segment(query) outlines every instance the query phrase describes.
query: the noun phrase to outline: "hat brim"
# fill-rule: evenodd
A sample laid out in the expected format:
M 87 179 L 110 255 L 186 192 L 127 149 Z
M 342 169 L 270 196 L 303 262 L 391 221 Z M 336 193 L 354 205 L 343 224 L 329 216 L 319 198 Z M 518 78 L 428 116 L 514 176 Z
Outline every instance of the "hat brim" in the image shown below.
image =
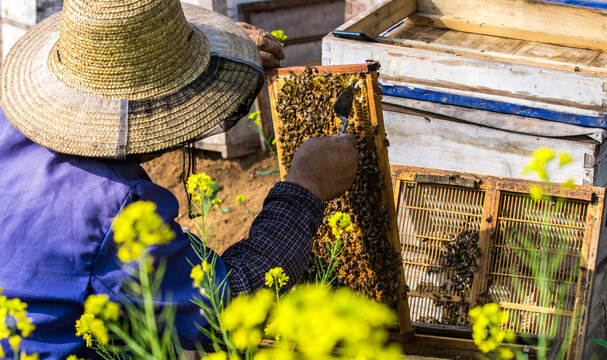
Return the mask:
M 174 93 L 148 99 L 128 101 L 126 114 L 124 100 L 104 98 L 80 92 L 67 87 L 53 77 L 48 68 L 47 62 L 49 53 L 59 38 L 61 14 L 56 14 L 41 22 L 16 43 L 8 55 L 2 71 L 2 107 L 9 121 L 27 137 L 38 144 L 58 152 L 83 156 L 111 158 L 120 158 L 126 155 L 150 153 L 176 147 L 215 132 L 218 126 L 226 128 L 247 113 L 263 83 L 263 71 L 258 50 L 246 33 L 225 16 L 192 5 L 182 4 L 187 20 L 198 27 L 211 43 L 211 56 L 209 65 L 197 78 Z

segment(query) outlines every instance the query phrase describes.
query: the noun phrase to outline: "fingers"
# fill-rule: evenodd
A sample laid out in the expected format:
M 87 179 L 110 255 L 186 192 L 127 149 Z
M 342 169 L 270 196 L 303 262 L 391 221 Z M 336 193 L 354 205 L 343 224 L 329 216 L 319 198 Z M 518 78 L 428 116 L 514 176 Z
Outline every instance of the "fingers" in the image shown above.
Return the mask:
M 280 63 L 278 59 L 273 55 L 269 53 L 264 51 L 260 51 L 260 53 L 262 60 L 262 64 L 265 69 L 269 69 L 273 68 L 278 67 Z
M 342 141 L 346 141 L 347 142 L 353 147 L 355 147 L 357 143 L 355 136 L 349 133 L 343 133 L 345 134 L 337 135 L 333 135 L 338 138 Z
M 244 30 L 252 39 L 260 51 L 264 68 L 273 68 L 279 66 L 279 61 L 284 59 L 286 56 L 280 42 L 268 32 L 253 25 L 242 22 L 235 23 Z
M 268 33 L 269 36 L 264 36 L 261 40 L 261 42 L 257 45 L 260 50 L 268 52 L 272 54 L 279 60 L 283 60 L 286 56 L 283 48 L 279 41 L 275 37 Z

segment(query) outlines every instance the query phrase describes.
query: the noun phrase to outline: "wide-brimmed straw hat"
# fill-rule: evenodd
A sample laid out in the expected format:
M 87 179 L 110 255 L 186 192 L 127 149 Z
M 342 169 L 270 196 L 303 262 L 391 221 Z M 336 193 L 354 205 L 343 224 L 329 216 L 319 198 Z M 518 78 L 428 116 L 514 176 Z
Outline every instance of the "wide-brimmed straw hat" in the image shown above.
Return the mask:
M 62 12 L 42 21 L 17 42 L 7 56 L 1 75 L 1 94 L 2 108 L 10 122 L 26 136 L 40 145 L 62 153 L 93 157 L 122 158 L 128 155 L 151 153 L 175 147 L 226 129 L 247 113 L 263 82 L 263 71 L 259 51 L 248 35 L 227 17 L 205 9 L 173 0 L 65 0 Z

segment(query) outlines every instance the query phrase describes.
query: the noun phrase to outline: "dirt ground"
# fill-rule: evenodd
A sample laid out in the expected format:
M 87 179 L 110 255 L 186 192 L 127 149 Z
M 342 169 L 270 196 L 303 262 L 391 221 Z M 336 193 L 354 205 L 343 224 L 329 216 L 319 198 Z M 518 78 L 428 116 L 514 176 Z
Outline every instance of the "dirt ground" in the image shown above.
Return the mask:
M 236 196 L 241 194 L 246 197 L 247 205 L 252 211 L 260 211 L 265 197 L 274 183 L 280 180 L 278 173 L 263 175 L 256 174 L 256 171 L 266 171 L 279 168 L 270 153 L 263 152 L 231 159 L 222 159 L 219 153 L 196 150 L 196 162 L 197 172 L 204 172 L 221 185 L 217 195 L 223 200 L 222 206 L 228 208 L 229 212 L 223 213 L 213 208 L 217 227 L 215 232 L 216 238 L 216 249 L 220 254 L 230 245 L 243 238 L 247 237 L 249 228 L 253 218 L 242 206 L 236 206 L 235 200 Z M 176 195 L 180 204 L 179 217 L 175 220 L 183 227 L 189 227 L 195 234 L 196 220 L 189 219 L 187 211 L 187 198 L 181 178 L 182 174 L 182 150 L 175 150 L 142 165 L 154 182 L 168 189 Z

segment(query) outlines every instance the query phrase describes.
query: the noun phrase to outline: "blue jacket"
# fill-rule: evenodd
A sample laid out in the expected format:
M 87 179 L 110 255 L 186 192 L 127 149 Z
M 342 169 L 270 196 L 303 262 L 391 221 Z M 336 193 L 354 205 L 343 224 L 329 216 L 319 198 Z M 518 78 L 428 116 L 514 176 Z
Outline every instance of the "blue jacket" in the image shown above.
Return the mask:
M 197 292 L 192 286 L 188 259 L 194 263 L 199 262 L 180 226 L 174 220 L 178 213 L 178 202 L 174 195 L 167 190 L 151 182 L 144 170 L 134 161 L 119 161 L 89 158 L 60 154 L 33 143 L 12 126 L 0 110 L 0 287 L 7 298 L 19 298 L 28 304 L 28 312 L 36 327 L 33 335 L 23 340 L 22 347 L 28 354 L 38 351 L 41 359 L 64 359 L 69 353 L 95 358 L 86 352 L 83 339 L 75 336 L 75 321 L 82 315 L 82 304 L 87 295 L 94 293 L 108 293 L 113 301 L 117 301 L 121 286 L 127 275 L 120 267 L 110 229 L 113 218 L 129 203 L 139 200 L 154 201 L 157 205 L 157 211 L 178 236 L 169 245 L 155 248 L 152 254 L 156 259 L 163 257 L 167 260 L 167 271 L 163 285 L 177 307 L 177 325 L 183 348 L 191 348 L 194 342 L 204 340 L 196 325 L 207 324 L 199 310 L 190 300 Z M 221 279 L 226 277 L 226 265 L 231 269 L 230 282 L 233 292 L 251 292 L 263 285 L 263 273 L 273 266 L 282 266 L 294 280 L 298 278 L 308 262 L 312 236 L 322 220 L 324 204 L 305 189 L 290 183 L 278 183 L 270 193 L 260 214 L 252 227 L 250 237 L 231 247 L 217 262 L 215 271 Z M 11 356 L 7 343 L 2 341 L 7 354 Z

